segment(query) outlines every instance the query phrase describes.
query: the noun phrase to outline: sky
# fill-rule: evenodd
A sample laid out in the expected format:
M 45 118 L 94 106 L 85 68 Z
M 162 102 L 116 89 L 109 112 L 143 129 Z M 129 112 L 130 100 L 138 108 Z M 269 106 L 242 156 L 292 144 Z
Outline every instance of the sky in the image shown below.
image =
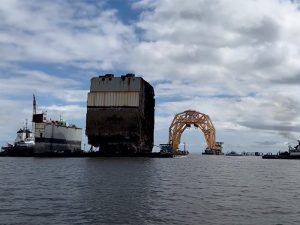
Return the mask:
M 295 145 L 300 137 L 300 10 L 300 1 L 280 0 L 138 0 L 0 0 L 0 146 L 13 142 L 18 129 L 24 125 L 27 118 L 30 122 L 32 111 L 32 94 L 36 95 L 39 112 L 46 111 L 48 118 L 59 120 L 60 117 L 83 128 L 83 145 L 86 144 L 85 129 L 86 104 L 91 78 L 108 73 L 119 76 L 130 72 L 142 77 L 154 86 L 155 94 L 155 145 L 168 142 L 169 127 L 175 114 L 191 109 L 209 115 L 215 127 L 217 140 L 224 142 L 224 153 L 233 150 L 238 152 L 247 151 L 274 152 L 287 150 L 288 144 Z M 206 146 L 204 135 L 199 129 L 191 128 L 183 133 L 181 140 L 191 152 L 202 152 Z

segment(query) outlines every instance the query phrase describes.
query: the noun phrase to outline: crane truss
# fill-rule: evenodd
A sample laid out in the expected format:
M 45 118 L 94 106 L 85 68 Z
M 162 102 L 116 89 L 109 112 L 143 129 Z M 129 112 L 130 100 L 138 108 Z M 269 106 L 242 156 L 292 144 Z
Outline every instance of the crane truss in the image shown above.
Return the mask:
M 213 124 L 208 115 L 196 111 L 190 110 L 188 110 L 181 113 L 177 114 L 176 114 L 173 120 L 169 129 L 169 143 L 171 146 L 175 154 L 177 153 L 179 149 L 178 147 L 180 143 L 181 136 L 185 129 L 191 127 L 192 125 L 195 127 L 200 129 L 203 133 L 204 134 L 207 145 L 207 150 L 211 151 L 213 154 L 217 154 L 218 155 L 222 153 L 221 147 L 217 142 L 216 144 L 215 129 L 213 125 Z

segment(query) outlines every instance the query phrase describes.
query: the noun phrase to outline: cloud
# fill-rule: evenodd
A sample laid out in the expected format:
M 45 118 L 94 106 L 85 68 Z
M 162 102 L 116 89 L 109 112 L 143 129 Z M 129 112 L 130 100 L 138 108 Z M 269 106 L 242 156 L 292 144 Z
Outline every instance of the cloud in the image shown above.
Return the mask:
M 78 105 L 66 105 L 62 106 L 56 105 L 52 105 L 48 106 L 42 106 L 39 108 L 47 110 L 47 113 L 48 117 L 52 115 L 53 120 L 54 119 L 59 117 L 56 115 L 60 115 L 62 118 L 66 118 L 69 120 L 83 119 L 86 113 L 86 107 L 82 107 Z
M 31 121 L 32 109 L 31 102 L 26 100 L 10 100 L 2 97 L 1 95 L 0 100 L 1 109 L 0 112 L 0 119 L 1 117 L 0 124 L 0 140 L 1 146 L 7 142 L 8 142 L 12 143 L 16 137 L 16 133 L 21 127 L 25 126 L 25 122 L 27 118 L 28 119 L 28 123 L 29 125 Z M 29 127 L 31 126 L 30 124 Z
M 0 5 L 1 20 L 0 25 L 2 31 L 0 35 L 0 49 L 2 53 L 0 57 L 1 61 L 14 62 L 48 62 L 63 64 L 77 64 L 79 68 L 82 63 L 89 63 L 96 68 L 111 69 L 113 65 L 119 61 L 126 49 L 130 47 L 130 43 L 134 42 L 135 36 L 132 28 L 123 24 L 116 16 L 116 10 L 112 9 L 104 9 L 102 4 L 97 3 L 91 4 L 79 1 L 70 2 L 57 0 L 53 1 L 26 1 L 12 0 Z
M 174 2 L 162 1 L 153 1 L 149 10 L 143 13 L 138 25 L 144 32 L 144 37 L 147 41 L 140 44 L 136 49 L 135 55 L 138 62 L 144 60 L 148 62 L 143 71 L 148 74 L 156 63 L 159 74 L 165 78 L 169 76 L 175 77 L 188 75 L 190 79 L 201 78 L 207 78 L 206 74 L 213 75 L 209 77 L 228 78 L 228 73 L 234 76 L 253 76 L 257 78 L 263 70 L 279 64 L 285 66 L 285 57 L 289 57 L 290 42 L 286 35 L 291 30 L 295 31 L 300 29 L 295 23 L 288 26 L 280 20 L 275 12 L 279 14 L 283 21 L 288 20 L 292 13 L 294 19 L 299 18 L 299 14 L 292 5 L 284 2 L 270 1 L 257 2 L 253 1 L 245 1 L 239 5 L 234 1 L 196 1 L 183 4 Z M 296 47 L 298 41 L 292 41 Z M 271 75 L 264 74 L 266 79 Z M 178 3 L 183 7 L 177 7 Z
M 300 74 L 294 74 L 296 75 L 292 75 L 284 78 L 277 77 L 279 78 L 272 78 L 274 79 L 270 80 L 276 84 L 284 84 L 295 85 L 299 85 L 300 83 Z
M 8 96 L 9 98 L 18 97 L 28 97 L 34 94 L 42 96 L 54 97 L 61 100 L 65 102 L 85 102 L 86 98 L 87 90 L 80 90 L 81 86 L 80 82 L 70 78 L 65 78 L 59 77 L 45 73 L 41 71 L 23 70 L 13 72 L 9 71 L 4 73 L 0 78 L 0 93 L 4 96 Z

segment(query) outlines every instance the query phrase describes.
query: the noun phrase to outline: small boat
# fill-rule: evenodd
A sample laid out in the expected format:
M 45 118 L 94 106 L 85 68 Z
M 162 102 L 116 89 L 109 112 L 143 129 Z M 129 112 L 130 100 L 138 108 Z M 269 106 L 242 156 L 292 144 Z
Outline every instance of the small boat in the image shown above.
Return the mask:
M 1 147 L 1 156 L 29 156 L 33 154 L 33 150 L 35 143 L 35 139 L 33 134 L 27 127 L 27 119 L 26 122 L 26 126 L 23 128 L 19 129 L 19 131 L 17 131 L 17 135 L 13 145 L 8 143 L 7 146 L 3 147 Z
M 33 148 L 35 144 L 35 140 L 33 135 L 31 131 L 26 127 L 26 128 L 21 129 L 17 132 L 17 136 L 14 143 L 14 148 L 17 149 L 26 149 Z
M 262 156 L 263 159 L 278 159 L 279 157 L 279 155 L 275 155 L 271 153 L 268 153 Z
M 227 156 L 242 156 L 242 154 L 239 154 L 234 151 L 231 151 L 231 152 L 224 154 Z
M 272 153 L 268 153 L 268 154 L 262 156 L 263 159 L 300 159 L 300 140 L 298 140 L 298 145 L 292 147 L 289 145 L 288 151 L 280 152 L 280 151 L 276 154 L 278 155 L 273 155 Z
M 2 146 L 1 149 L 0 153 L 1 152 L 2 153 L 9 150 L 12 150 L 14 146 L 11 144 L 7 143 L 7 145 L 6 146 Z
M 300 140 L 296 140 L 298 141 L 298 145 L 297 145 L 293 147 L 289 146 L 289 154 L 290 158 L 295 159 L 300 159 Z
M 20 131 L 17 132 L 17 136 L 14 143 L 14 147 L 12 147 L 16 150 L 33 150 L 33 148 L 35 144 L 35 139 L 33 133 L 28 129 L 27 124 L 27 118 L 26 120 L 26 126 L 18 130 Z
M 286 152 L 281 152 L 279 151 L 276 155 L 271 153 L 268 153 L 262 156 L 263 159 L 289 159 L 290 157 L 289 152 L 285 151 Z
M 214 152 L 212 151 L 207 148 L 207 150 L 206 148 L 204 152 L 202 152 L 202 155 L 214 155 Z

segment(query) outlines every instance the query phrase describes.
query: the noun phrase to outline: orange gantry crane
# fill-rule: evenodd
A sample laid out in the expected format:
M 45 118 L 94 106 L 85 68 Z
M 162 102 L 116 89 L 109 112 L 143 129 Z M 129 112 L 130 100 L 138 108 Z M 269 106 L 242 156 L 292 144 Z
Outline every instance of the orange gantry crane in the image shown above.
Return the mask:
M 181 136 L 185 129 L 193 126 L 200 129 L 204 134 L 207 145 L 205 152 L 208 154 L 212 154 L 217 155 L 223 154 L 222 151 L 222 142 L 216 142 L 216 133 L 213 124 L 208 115 L 192 110 L 188 110 L 181 113 L 176 114 L 173 120 L 169 129 L 169 143 L 174 153 L 178 152 L 179 148 L 178 147 L 180 143 Z

